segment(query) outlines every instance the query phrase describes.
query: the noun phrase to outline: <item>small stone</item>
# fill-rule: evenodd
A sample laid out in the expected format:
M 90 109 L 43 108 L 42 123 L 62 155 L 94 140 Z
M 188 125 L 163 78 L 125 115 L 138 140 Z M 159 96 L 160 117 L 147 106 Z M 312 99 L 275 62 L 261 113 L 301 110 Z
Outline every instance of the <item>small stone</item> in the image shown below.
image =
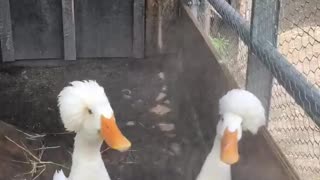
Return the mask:
M 166 137 L 172 138 L 176 137 L 176 134 L 172 133 L 169 133 L 165 135 L 168 136 Z
M 133 121 L 129 121 L 125 124 L 128 126 L 134 126 L 135 124 L 135 122 Z
M 162 88 L 162 91 L 167 91 L 167 86 L 165 84 Z
M 161 131 L 165 131 L 166 132 L 171 131 L 175 129 L 175 125 L 171 123 L 162 123 L 158 124 L 158 125 Z
M 177 155 L 181 154 L 181 148 L 179 144 L 177 143 L 172 143 L 170 147 L 173 152 Z
M 26 71 L 24 71 L 20 74 L 22 75 L 23 79 L 27 80 L 28 78 L 27 74 L 26 76 Z
M 172 110 L 166 106 L 158 104 L 157 106 L 153 107 L 150 111 L 156 114 L 161 115 L 161 116 L 166 114 L 170 112 Z
M 124 89 L 121 91 L 123 95 L 123 98 L 127 99 L 131 99 L 131 92 L 132 94 L 131 90 L 127 89 Z
M 123 98 L 126 99 L 131 99 L 131 96 L 129 95 L 123 95 Z
M 164 99 L 166 96 L 166 94 L 162 92 L 160 92 L 157 97 L 156 100 L 156 101 L 160 101 Z
M 164 103 L 166 104 L 170 104 L 170 100 L 165 100 Z
M 122 92 L 124 94 L 131 95 L 132 91 L 131 93 L 131 90 L 127 89 L 123 89 Z
M 161 80 L 164 80 L 165 78 L 165 76 L 163 72 L 160 72 L 158 75 Z
M 142 108 L 143 104 L 143 100 L 139 99 L 140 100 L 136 100 L 133 104 L 130 105 L 134 108 Z

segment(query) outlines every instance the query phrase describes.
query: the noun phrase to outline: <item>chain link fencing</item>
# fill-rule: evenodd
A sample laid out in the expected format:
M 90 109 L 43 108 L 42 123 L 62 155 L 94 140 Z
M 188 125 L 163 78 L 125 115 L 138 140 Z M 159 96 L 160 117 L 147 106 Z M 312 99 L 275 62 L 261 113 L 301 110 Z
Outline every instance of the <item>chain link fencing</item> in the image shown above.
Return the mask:
M 255 40 L 250 38 L 250 28 L 253 0 L 203 0 L 199 1 L 194 0 L 189 2 L 204 29 L 209 37 L 218 57 L 218 61 L 226 67 L 242 89 L 246 87 L 247 68 L 249 48 L 255 54 L 272 73 L 274 79 L 272 83 L 270 102 L 269 120 L 267 128 L 276 143 L 301 180 L 320 180 L 320 130 L 319 126 L 320 100 L 320 15 L 320 0 L 285 0 L 277 1 L 279 6 L 278 10 L 279 14 L 268 15 L 268 8 L 274 8 L 273 4 L 270 6 L 264 6 L 264 11 L 259 15 L 262 20 L 257 24 L 263 27 L 269 18 L 275 18 L 277 22 L 277 47 L 274 48 L 271 42 L 267 40 L 263 34 Z
M 273 85 L 270 112 L 270 120 L 268 130 L 298 174 L 301 179 L 320 180 L 320 128 L 312 120 L 309 115 L 305 113 L 303 109 L 296 104 L 294 100 L 276 80 Z M 288 62 L 294 66 L 312 85 L 318 88 L 320 87 L 320 1 L 316 0 L 282 0 L 280 8 L 278 36 L 278 50 L 287 58 Z
M 205 30 L 210 39 L 212 45 L 216 50 L 216 56 L 218 56 L 217 60 L 222 64 L 226 66 L 231 74 L 235 79 L 240 87 L 245 88 L 246 80 L 246 74 L 248 54 L 248 47 L 237 34 L 237 33 L 229 24 L 225 22 L 217 11 L 212 7 L 208 1 L 204 0 L 200 1 L 193 1 L 194 4 L 198 3 L 198 9 L 194 10 L 198 17 L 198 20 Z M 246 0 L 237 4 L 233 4 L 233 2 L 229 1 L 230 5 L 242 12 L 242 13 L 247 21 L 250 22 L 251 14 L 251 0 Z

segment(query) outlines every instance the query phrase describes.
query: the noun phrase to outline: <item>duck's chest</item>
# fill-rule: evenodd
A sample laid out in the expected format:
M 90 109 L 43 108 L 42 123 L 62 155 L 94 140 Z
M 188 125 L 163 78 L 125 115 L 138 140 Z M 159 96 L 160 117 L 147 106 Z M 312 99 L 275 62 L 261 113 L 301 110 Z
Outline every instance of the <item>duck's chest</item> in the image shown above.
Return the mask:
M 68 179 L 69 180 L 110 180 L 109 174 L 108 174 L 107 170 L 104 165 L 103 162 L 85 162 L 87 163 L 75 164 L 73 165 L 71 169 L 70 175 Z

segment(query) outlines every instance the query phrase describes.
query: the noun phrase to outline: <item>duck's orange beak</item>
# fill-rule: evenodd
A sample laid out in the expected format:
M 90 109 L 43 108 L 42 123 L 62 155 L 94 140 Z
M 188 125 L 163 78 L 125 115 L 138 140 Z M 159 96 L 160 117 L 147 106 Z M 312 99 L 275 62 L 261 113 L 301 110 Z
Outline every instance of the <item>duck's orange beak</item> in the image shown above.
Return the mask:
M 101 135 L 107 144 L 109 146 L 113 149 L 120 151 L 124 151 L 128 150 L 131 146 L 131 142 L 122 134 L 116 123 L 114 115 L 109 119 L 103 116 L 101 116 L 101 132 L 100 130 Z
M 230 132 L 227 127 L 222 138 L 221 145 L 221 160 L 225 163 L 231 165 L 239 161 L 238 145 L 237 132 L 238 131 L 232 132 Z

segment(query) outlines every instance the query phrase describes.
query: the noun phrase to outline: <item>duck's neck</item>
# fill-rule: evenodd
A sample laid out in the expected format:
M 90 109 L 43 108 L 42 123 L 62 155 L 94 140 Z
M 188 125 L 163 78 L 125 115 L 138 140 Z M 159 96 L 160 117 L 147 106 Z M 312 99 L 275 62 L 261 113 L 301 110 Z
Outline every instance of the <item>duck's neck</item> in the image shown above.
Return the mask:
M 84 133 L 80 132 L 76 134 L 75 138 L 74 147 L 73 158 L 79 158 L 77 157 L 86 158 L 91 158 L 89 159 L 96 158 L 101 158 L 101 155 L 100 150 L 103 140 L 100 138 L 94 137 Z
M 87 134 L 80 132 L 76 134 L 74 145 L 74 149 L 72 157 L 72 165 L 70 173 L 68 180 L 83 180 L 87 179 L 104 180 L 109 180 L 110 178 L 108 174 L 102 159 L 101 155 L 100 150 L 103 140 L 97 137 L 91 136 Z
M 207 157 L 205 161 L 197 178 L 197 180 L 231 180 L 231 170 L 230 165 L 228 165 L 224 163 L 220 160 L 220 150 L 221 142 L 220 138 L 216 136 L 214 142 L 213 147 L 211 151 Z

